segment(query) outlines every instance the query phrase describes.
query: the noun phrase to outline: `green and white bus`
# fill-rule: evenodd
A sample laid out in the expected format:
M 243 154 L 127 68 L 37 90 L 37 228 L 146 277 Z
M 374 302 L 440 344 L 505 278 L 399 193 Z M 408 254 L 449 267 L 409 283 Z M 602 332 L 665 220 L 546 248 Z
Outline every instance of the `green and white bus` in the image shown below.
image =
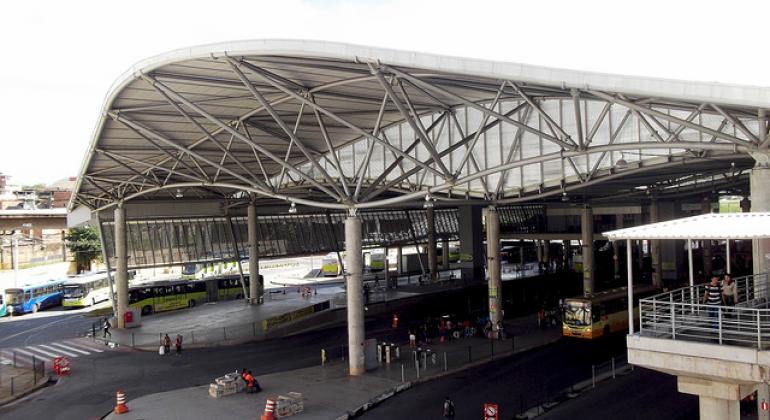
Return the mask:
M 81 275 L 70 278 L 63 285 L 64 291 L 63 306 L 68 307 L 78 307 L 93 306 L 100 302 L 108 300 L 110 296 L 109 285 L 110 285 L 107 273 L 96 273 L 98 274 Z
M 185 280 L 161 281 L 151 282 L 133 285 L 129 288 L 129 306 L 140 311 L 144 315 L 161 312 L 193 307 L 200 303 L 222 300 L 243 299 L 244 295 L 239 276 L 223 276 L 220 277 L 189 281 Z M 248 291 L 249 285 L 249 276 L 244 276 L 245 286 Z

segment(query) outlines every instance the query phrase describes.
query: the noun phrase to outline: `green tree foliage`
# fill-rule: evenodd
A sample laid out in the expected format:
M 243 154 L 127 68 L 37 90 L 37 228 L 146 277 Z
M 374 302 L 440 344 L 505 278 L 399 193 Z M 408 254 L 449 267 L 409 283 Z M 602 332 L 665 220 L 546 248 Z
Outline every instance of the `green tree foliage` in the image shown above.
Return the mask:
M 87 271 L 90 267 L 91 261 L 101 258 L 101 243 L 96 229 L 92 227 L 80 227 L 70 229 L 65 238 L 68 250 L 76 256 L 77 272 Z

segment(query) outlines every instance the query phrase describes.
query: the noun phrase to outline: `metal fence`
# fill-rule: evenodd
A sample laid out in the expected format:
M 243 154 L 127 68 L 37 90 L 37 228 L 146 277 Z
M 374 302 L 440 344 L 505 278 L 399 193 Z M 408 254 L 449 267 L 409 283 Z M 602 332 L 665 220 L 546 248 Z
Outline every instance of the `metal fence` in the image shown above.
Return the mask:
M 45 371 L 46 367 L 44 361 L 33 358 L 32 362 L 21 360 L 24 358 L 18 357 L 13 351 L 13 358 L 7 362 L 0 364 L 0 401 L 26 392 L 38 384 L 38 381 L 46 377 Z
M 768 306 L 770 299 L 770 290 L 767 273 L 735 278 L 737 293 L 734 306 L 704 304 L 703 300 L 706 290 L 706 284 L 701 284 L 690 287 L 686 287 L 640 300 L 640 316 L 639 333 L 643 336 L 676 340 L 685 340 L 751 347 L 762 349 L 770 347 L 770 310 Z

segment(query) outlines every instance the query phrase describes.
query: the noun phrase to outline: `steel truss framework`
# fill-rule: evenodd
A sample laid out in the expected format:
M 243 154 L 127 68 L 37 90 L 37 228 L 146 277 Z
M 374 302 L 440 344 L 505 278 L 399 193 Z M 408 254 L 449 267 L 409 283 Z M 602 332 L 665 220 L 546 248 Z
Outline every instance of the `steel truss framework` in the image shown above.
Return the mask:
M 477 201 L 486 204 L 507 204 L 577 192 L 588 199 L 630 195 L 653 188 L 665 195 L 671 185 L 688 186 L 694 183 L 676 181 L 687 175 L 697 180 L 739 176 L 757 160 L 767 162 L 768 130 L 766 109 L 758 106 L 646 95 L 503 78 L 476 76 L 398 65 L 375 59 L 347 60 L 320 56 L 242 54 L 227 52 L 147 67 L 126 80 L 107 105 L 84 165 L 71 206 L 79 204 L 102 210 L 121 200 L 185 197 L 231 200 L 249 196 L 270 197 L 327 209 L 376 208 L 425 199 Z

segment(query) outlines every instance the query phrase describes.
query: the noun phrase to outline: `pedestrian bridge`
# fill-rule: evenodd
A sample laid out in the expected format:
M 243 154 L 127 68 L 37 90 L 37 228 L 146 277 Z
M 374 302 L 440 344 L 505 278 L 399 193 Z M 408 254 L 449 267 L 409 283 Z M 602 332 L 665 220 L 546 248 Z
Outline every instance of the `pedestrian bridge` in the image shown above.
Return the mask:
M 710 306 L 701 303 L 705 292 L 705 284 L 687 287 L 639 300 L 639 331 L 627 337 L 629 363 L 678 376 L 678 391 L 700 396 L 700 419 L 739 419 L 739 400 L 758 390 L 760 399 L 768 399 L 767 384 L 770 379 L 770 291 L 767 273 L 736 278 L 737 293 L 735 306 Z

